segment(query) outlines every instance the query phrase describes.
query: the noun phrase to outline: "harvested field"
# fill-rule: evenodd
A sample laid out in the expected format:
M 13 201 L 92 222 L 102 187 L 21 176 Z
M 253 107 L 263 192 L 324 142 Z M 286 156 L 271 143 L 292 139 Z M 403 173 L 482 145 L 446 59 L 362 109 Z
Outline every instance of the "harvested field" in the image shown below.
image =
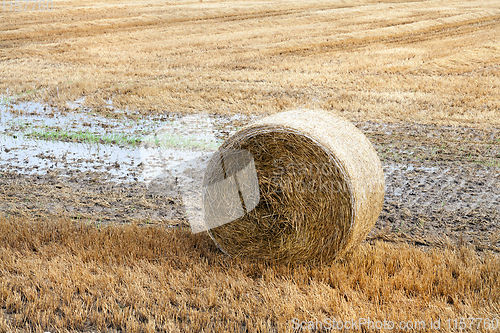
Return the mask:
M 85 105 L 106 112 L 106 101 L 112 99 L 114 106 L 121 109 L 139 110 L 144 114 L 168 112 L 249 113 L 270 113 L 300 107 L 334 110 L 351 119 L 453 124 L 499 125 L 500 89 L 499 73 L 500 41 L 500 3 L 494 0 L 483 1 L 304 1 L 291 3 L 287 1 L 177 1 L 56 1 L 52 11 L 0 11 L 1 48 L 0 53 L 1 90 L 20 99 L 37 99 L 54 106 L 68 107 L 67 102 L 85 97 Z
M 500 215 L 500 129 L 483 130 L 463 127 L 446 127 L 434 125 L 396 124 L 365 122 L 355 122 L 356 126 L 365 133 L 377 149 L 386 177 L 386 194 L 382 213 L 371 236 L 388 240 L 395 239 L 426 245 L 440 245 L 448 239 L 456 244 L 465 242 L 483 249 L 490 249 L 500 253 L 500 227 L 497 222 Z M 123 163 L 117 167 L 117 160 L 102 156 L 93 160 L 93 164 L 84 168 L 77 158 L 69 159 L 64 152 L 55 157 L 53 153 L 39 154 L 34 164 L 24 163 L 26 155 L 17 155 L 18 149 L 3 149 L 0 154 L 4 161 L 0 165 L 2 169 L 0 180 L 0 208 L 5 215 L 12 216 L 55 218 L 62 215 L 75 219 L 103 224 L 133 222 L 141 224 L 170 224 L 188 226 L 180 196 L 167 193 L 162 186 L 149 186 L 143 181 L 144 167 L 140 165 L 141 157 L 132 155 L 129 165 Z M 239 126 L 252 120 L 231 122 L 218 133 L 222 139 L 232 126 Z M 36 146 L 48 141 L 29 141 L 27 147 Z M 102 151 L 115 147 L 99 144 Z M 8 132 L 11 136 L 20 132 Z M 40 171 L 42 165 L 50 165 Z M 69 145 L 68 155 L 73 151 Z
M 311 321 L 330 319 L 348 321 L 368 317 L 373 320 L 426 321 L 428 333 L 430 320 L 441 319 L 441 331 L 456 332 L 452 319 L 469 318 L 500 318 L 500 36 L 500 3 L 496 1 L 306 1 L 298 2 L 224 1 L 100 1 L 54 0 L 53 11 L 10 10 L 8 0 L 0 9 L 0 332 L 27 331 L 172 332 L 273 332 L 294 331 L 292 319 Z M 374 144 L 385 172 L 386 190 L 382 214 L 366 240 L 357 251 L 329 266 L 272 264 L 224 256 L 206 234 L 190 235 L 184 199 L 169 187 L 178 181 L 145 162 L 146 141 L 161 128 L 167 132 L 171 159 L 166 167 L 180 166 L 200 151 L 213 149 L 240 127 L 271 113 L 298 108 L 323 109 L 351 120 Z M 494 332 L 474 322 L 466 331 Z
M 428 329 L 430 321 L 440 318 L 444 328 L 448 320 L 463 317 L 493 318 L 498 315 L 500 258 L 490 254 L 481 259 L 471 248 L 422 251 L 403 244 L 393 246 L 379 242 L 363 245 L 351 258 L 327 267 L 276 265 L 231 259 L 221 253 L 206 235 L 192 235 L 186 231 L 166 231 L 163 227 L 112 226 L 102 229 L 62 220 L 34 223 L 21 219 L 11 220 L 0 217 L 0 240 L 3 248 L 0 254 L 0 300 L 4 317 L 0 321 L 0 331 L 12 331 L 16 328 L 39 331 L 48 330 L 152 332 L 156 331 L 179 332 L 223 331 L 228 332 L 292 332 L 292 320 L 324 321 L 328 318 L 347 321 L 370 317 L 372 321 L 425 321 Z
M 72 170 L 65 167 L 66 160 L 49 173 L 28 175 L 33 169 L 3 166 L 0 179 L 1 208 L 3 215 L 0 272 L 2 276 L 2 307 L 6 317 L 2 330 L 29 329 L 104 331 L 115 329 L 126 331 L 191 331 L 203 326 L 208 331 L 291 331 L 292 320 L 354 319 L 366 315 L 379 320 L 446 320 L 464 316 L 498 316 L 498 263 L 500 251 L 500 229 L 497 223 L 500 211 L 499 145 L 491 142 L 490 135 L 497 137 L 499 131 L 422 125 L 404 125 L 358 122 L 357 126 L 371 139 L 379 153 L 386 175 L 386 196 L 382 213 L 367 242 L 347 261 L 321 268 L 304 265 L 289 267 L 226 258 L 205 235 L 190 236 L 181 197 L 168 197 L 161 188 L 153 188 L 142 182 L 121 181 L 110 173 Z M 102 258 L 86 258 L 94 252 L 110 254 Z M 434 281 L 436 288 L 427 289 L 425 281 Z M 64 283 L 63 289 L 55 293 L 53 285 Z M 136 166 L 129 170 L 140 176 L 141 167 Z M 37 288 L 36 284 L 47 279 L 54 281 Z M 86 255 L 71 252 L 83 248 Z M 38 290 L 39 298 L 33 296 L 33 290 Z M 75 244 L 61 243 L 61 238 Z

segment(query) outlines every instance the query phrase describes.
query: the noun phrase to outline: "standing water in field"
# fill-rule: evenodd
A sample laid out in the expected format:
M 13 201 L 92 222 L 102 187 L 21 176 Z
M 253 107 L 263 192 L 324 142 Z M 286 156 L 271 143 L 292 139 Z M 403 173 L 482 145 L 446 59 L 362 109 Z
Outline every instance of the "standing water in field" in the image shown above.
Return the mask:
M 138 120 L 131 120 L 124 117 L 116 119 L 108 118 L 88 112 L 61 113 L 46 109 L 41 103 L 20 103 L 16 105 L 0 105 L 0 168 L 5 171 L 14 171 L 24 174 L 41 174 L 57 170 L 64 174 L 76 170 L 80 171 L 103 172 L 108 180 L 125 181 L 141 181 L 149 183 L 167 170 L 174 172 L 182 172 L 183 162 L 190 161 L 217 149 L 223 139 L 234 131 L 234 125 L 247 121 L 245 116 L 235 116 L 231 118 L 212 117 L 208 115 L 167 115 L 159 117 L 143 117 Z M 203 170 L 203 164 L 196 169 Z
M 105 117 L 87 112 L 60 113 L 48 110 L 38 103 L 22 103 L 15 106 L 9 105 L 0 105 L 0 143 L 3 148 L 0 151 L 0 167 L 2 171 L 31 175 L 42 175 L 54 172 L 63 176 L 78 177 L 85 173 L 98 174 L 98 179 L 115 182 L 137 182 L 146 184 L 149 194 L 181 199 L 189 221 L 198 225 L 202 225 L 201 189 L 204 172 L 208 161 L 225 138 L 248 120 L 246 116 L 220 117 L 203 114 L 179 115 L 167 115 L 159 117 L 144 117 L 139 120 L 131 120 L 124 117 L 118 119 Z

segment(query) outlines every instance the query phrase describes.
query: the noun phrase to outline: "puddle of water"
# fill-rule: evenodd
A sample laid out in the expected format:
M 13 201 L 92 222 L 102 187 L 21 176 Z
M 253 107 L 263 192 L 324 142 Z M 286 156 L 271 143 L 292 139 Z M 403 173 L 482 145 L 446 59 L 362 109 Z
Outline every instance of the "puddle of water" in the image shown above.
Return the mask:
M 167 173 L 182 174 L 187 167 L 185 162 L 196 160 L 216 150 L 224 138 L 236 131 L 235 124 L 244 124 L 250 121 L 249 117 L 242 115 L 230 117 L 220 117 L 203 114 L 179 115 L 166 115 L 159 117 L 145 117 L 137 121 L 126 119 L 111 119 L 87 112 L 74 112 L 63 114 L 38 103 L 24 102 L 13 105 L 8 103 L 0 104 L 0 144 L 3 148 L 0 152 L 0 167 L 4 170 L 13 170 L 26 174 L 42 174 L 55 169 L 62 169 L 63 173 L 74 170 L 105 172 L 110 180 L 129 181 L 142 181 L 148 183 L 160 175 Z M 141 143 L 135 147 L 94 143 L 70 142 L 29 139 L 30 134 L 47 132 L 90 133 L 95 137 L 109 135 L 137 136 Z M 83 103 L 83 99 L 75 101 L 73 106 Z M 199 172 L 204 171 L 204 164 L 197 167 Z
M 72 171 L 83 171 L 106 172 L 112 178 L 129 181 L 140 178 L 137 172 L 137 167 L 142 160 L 138 149 L 125 148 L 109 145 L 101 145 L 55 141 L 32 140 L 21 137 L 14 137 L 3 135 L 0 139 L 0 144 L 3 148 L 0 152 L 0 169 L 5 170 L 14 170 L 24 174 L 43 174 L 58 169 L 68 173 Z

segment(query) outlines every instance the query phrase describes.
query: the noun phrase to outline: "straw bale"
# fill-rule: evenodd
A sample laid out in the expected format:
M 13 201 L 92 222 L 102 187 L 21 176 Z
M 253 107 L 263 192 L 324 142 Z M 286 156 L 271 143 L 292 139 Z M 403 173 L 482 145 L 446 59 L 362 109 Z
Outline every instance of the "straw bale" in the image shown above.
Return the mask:
M 373 227 L 382 209 L 385 188 L 383 171 L 375 150 L 367 138 L 351 123 L 329 113 L 309 110 L 297 110 L 275 114 L 265 118 L 240 130 L 224 142 L 210 162 L 205 173 L 203 197 L 205 216 L 211 237 L 222 250 L 233 257 L 241 256 L 272 261 L 297 262 L 330 262 L 352 249 L 362 241 Z M 253 192 L 248 200 L 249 193 L 241 190 L 245 186 Z M 252 182 L 252 171 L 256 176 L 257 187 Z M 228 189 L 236 186 L 238 191 L 231 193 Z M 223 217 L 225 211 L 232 215 Z M 233 198 L 239 190 L 239 198 Z M 218 217 L 216 210 L 222 213 Z M 245 155 L 241 151 L 250 153 Z M 225 164 L 222 171 L 221 164 Z

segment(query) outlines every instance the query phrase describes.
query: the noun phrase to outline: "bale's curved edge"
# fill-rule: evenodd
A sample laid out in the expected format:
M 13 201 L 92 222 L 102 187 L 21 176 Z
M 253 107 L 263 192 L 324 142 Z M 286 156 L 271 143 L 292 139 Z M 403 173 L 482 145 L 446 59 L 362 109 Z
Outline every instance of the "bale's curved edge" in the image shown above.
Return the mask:
M 332 244 L 322 244 L 323 241 L 313 237 L 309 238 L 316 242 L 313 246 L 320 244 L 334 248 L 327 258 L 321 258 L 321 262 L 340 256 L 360 243 L 374 226 L 382 208 L 385 184 L 383 171 L 375 150 L 367 138 L 352 124 L 338 117 L 322 111 L 302 110 L 296 110 L 276 114 L 260 120 L 255 123 L 245 127 L 239 131 L 222 145 L 220 149 L 238 149 L 253 139 L 274 133 L 278 136 L 291 135 L 292 142 L 301 136 L 309 140 L 305 144 L 309 150 L 320 150 L 326 153 L 347 186 L 349 199 L 341 201 L 345 207 L 340 207 L 339 211 L 347 209 L 348 213 L 342 215 L 342 219 L 334 219 L 340 228 L 345 228 L 337 235 L 342 239 L 334 240 Z M 297 258 L 302 261 L 307 258 L 307 249 L 302 248 L 288 258 L 282 252 L 274 258 L 267 251 L 264 259 L 274 259 L 279 260 L 285 258 L 289 261 Z M 229 254 L 236 254 L 222 245 L 220 234 L 214 238 L 214 230 L 209 230 L 209 234 L 219 246 Z M 241 229 L 237 234 L 222 231 L 223 237 L 241 237 Z M 312 226 L 307 231 L 317 228 L 323 232 L 328 229 Z M 254 248 L 254 257 L 259 257 L 259 248 Z M 314 219 L 314 223 L 330 223 L 330 221 L 319 222 Z M 301 235 L 305 239 L 309 239 L 308 235 Z M 311 254 L 319 255 L 311 249 Z M 262 142 L 263 146 L 270 143 Z M 294 250 L 289 244 L 288 249 Z M 245 256 L 252 252 L 246 251 Z M 321 211 L 316 208 L 315 212 Z M 234 243 L 228 242 L 229 246 Z M 338 226 L 328 226 L 334 228 Z

